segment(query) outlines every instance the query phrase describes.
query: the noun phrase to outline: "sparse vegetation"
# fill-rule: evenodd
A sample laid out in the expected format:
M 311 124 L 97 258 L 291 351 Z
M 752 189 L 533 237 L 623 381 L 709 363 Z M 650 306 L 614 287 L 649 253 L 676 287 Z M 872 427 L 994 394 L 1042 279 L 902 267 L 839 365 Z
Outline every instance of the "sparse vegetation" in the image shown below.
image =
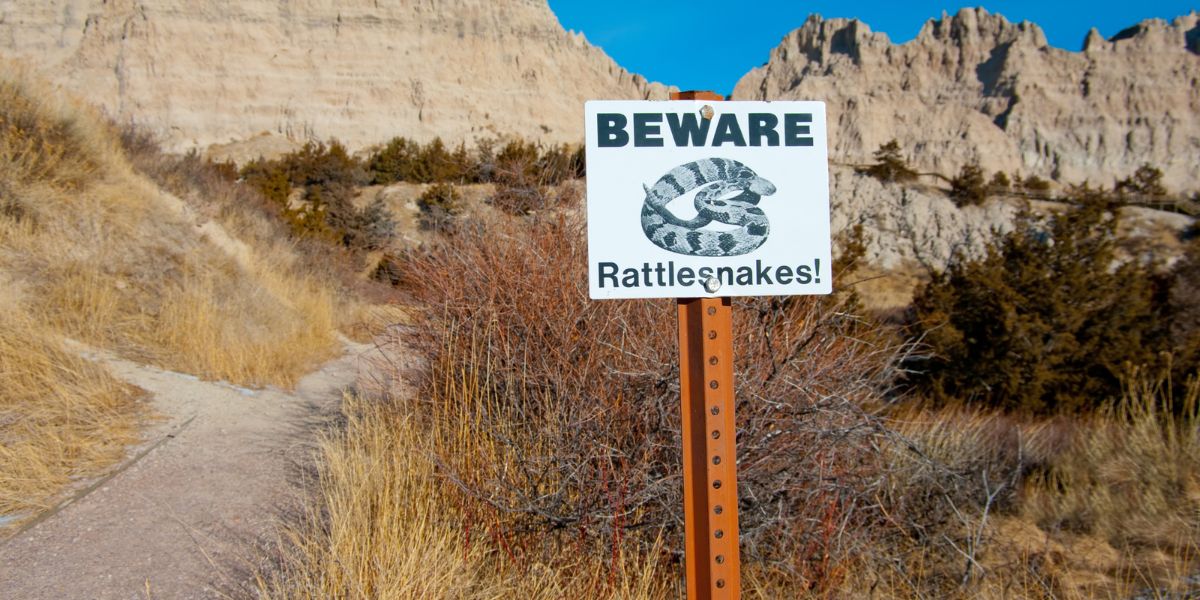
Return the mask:
M 1051 186 L 1050 182 L 1035 175 L 1030 175 L 1022 179 L 1017 179 L 1020 183 L 1020 187 L 1025 193 L 1035 195 L 1043 195 L 1049 192 Z
M 950 197 L 958 207 L 981 205 L 987 200 L 989 189 L 982 169 L 976 164 L 968 164 L 963 166 L 958 175 L 951 179 Z
M 520 139 L 509 139 L 497 150 L 498 141 L 494 139 L 480 139 L 472 152 L 462 143 L 451 153 L 439 137 L 425 144 L 397 136 L 365 160 L 373 183 L 383 185 L 404 181 L 414 183 L 440 183 L 459 184 L 495 182 L 503 186 L 521 186 L 535 179 L 542 185 L 554 186 L 568 179 L 582 177 L 584 173 L 583 148 L 564 145 L 545 145 Z
M 875 164 L 860 169 L 861 172 L 885 182 L 903 182 L 914 181 L 917 177 L 917 173 L 907 163 L 902 155 L 898 141 L 894 139 L 882 145 L 874 154 Z
M 1119 181 L 1114 188 L 1115 193 L 1122 198 L 1129 196 L 1143 200 L 1150 200 L 1161 199 L 1167 196 L 1168 192 L 1162 182 L 1163 172 L 1147 163 L 1143 163 L 1132 176 Z
M 437 138 L 425 145 L 397 136 L 367 159 L 367 167 L 371 174 L 373 184 L 385 185 L 401 181 L 416 183 L 475 183 L 482 179 L 476 162 L 462 143 L 453 153 L 449 151 L 441 139 Z
M 69 337 L 163 366 L 242 383 L 287 383 L 330 352 L 342 315 L 361 312 L 338 290 L 351 271 L 401 287 L 417 305 L 403 328 L 380 326 L 357 335 L 382 343 L 381 389 L 346 397 L 345 424 L 322 441 L 315 502 L 288 532 L 274 569 L 259 573 L 262 597 L 678 598 L 682 565 L 675 327 L 670 301 L 590 302 L 583 279 L 584 237 L 565 182 L 583 175 L 582 153 L 572 147 L 486 141 L 471 149 L 396 139 L 363 162 L 335 142 L 311 144 L 279 159 L 254 161 L 239 172 L 196 155 L 164 156 L 150 138 L 129 129 L 118 136 L 77 107 L 45 101 L 15 81 L 0 87 L 0 297 L 13 308 L 0 319 L 0 514 L 38 510 L 72 478 L 96 473 L 119 458 L 145 414 L 138 393 L 70 350 Z M 897 332 L 865 316 L 851 289 L 826 298 L 749 299 L 737 302 L 739 491 L 747 597 L 897 597 L 1045 598 L 1125 596 L 1196 571 L 1200 531 L 1200 440 L 1197 436 L 1200 242 L 1170 269 L 1126 260 L 1115 237 L 1114 195 L 1077 186 L 1067 190 L 1068 206 L 1043 219 L 1028 214 L 981 259 L 957 261 L 918 293 L 910 332 L 931 355 L 913 358 Z M 362 184 L 431 181 L 418 200 L 426 245 L 402 250 L 389 245 L 395 224 L 381 203 L 355 203 Z M 959 174 L 956 201 L 968 205 L 1015 187 L 1031 194 L 1042 180 L 983 175 L 977 168 Z M 491 202 L 505 214 L 474 222 L 462 214 L 458 184 L 485 181 L 497 186 Z M 915 179 L 893 140 L 865 171 L 887 182 Z M 844 236 L 834 271 L 843 276 L 865 251 L 861 228 Z M 1139 170 L 1122 191 L 1149 195 L 1162 174 Z
M 987 192 L 990 194 L 1006 194 L 1012 189 L 1012 183 L 1008 176 L 1002 171 L 997 171 L 990 180 L 987 186 Z
M 290 226 L 294 235 L 335 242 L 353 250 L 375 250 L 383 247 L 395 234 L 395 221 L 382 202 L 374 202 L 360 209 L 354 205 L 357 187 L 369 181 L 370 177 L 356 159 L 337 140 L 327 143 L 309 142 L 299 150 L 275 160 L 260 159 L 249 163 L 240 171 L 243 179 L 270 201 Z M 292 190 L 299 190 L 299 197 L 293 200 Z
M 320 504 L 282 550 L 283 570 L 263 577 L 264 596 L 442 593 L 468 598 L 521 595 L 532 597 L 671 598 L 679 596 L 679 478 L 673 325 L 666 302 L 589 303 L 580 275 L 583 252 L 578 221 L 552 216 L 468 228 L 454 237 L 400 258 L 402 282 L 425 309 L 417 321 L 428 324 L 391 338 L 384 351 L 395 358 L 415 351 L 423 359 L 414 395 L 398 390 L 374 401 L 356 397 L 346 406 L 350 426 L 325 445 Z M 745 589 L 746 597 L 840 597 L 871 589 L 883 597 L 1089 597 L 1128 594 L 1192 571 L 1196 530 L 1200 465 L 1195 427 L 1195 382 L 1173 388 L 1131 373 L 1118 401 L 1086 418 L 1049 420 L 952 405 L 935 410 L 888 396 L 898 347 L 875 324 L 849 315 L 849 293 L 828 299 L 751 300 L 738 303 L 739 453 Z M 1136 570 L 1155 562 L 1150 546 L 1180 561 L 1178 570 L 1150 575 Z M 1099 547 L 1117 557 L 1098 565 L 1072 560 L 1072 553 Z

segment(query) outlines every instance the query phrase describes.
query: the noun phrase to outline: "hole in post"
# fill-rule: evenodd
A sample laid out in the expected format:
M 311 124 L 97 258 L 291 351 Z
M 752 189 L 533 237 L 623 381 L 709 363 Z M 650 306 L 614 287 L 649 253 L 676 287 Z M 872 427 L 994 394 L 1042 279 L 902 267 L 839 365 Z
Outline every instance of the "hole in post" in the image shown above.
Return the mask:
M 719 465 L 721 462 L 721 458 L 718 456 L 714 456 L 711 462 L 715 465 Z
M 715 416 L 719 414 L 721 412 L 720 411 L 719 407 L 715 406 L 714 406 L 710 408 L 710 413 Z
M 713 439 L 719 439 L 720 437 L 720 433 L 718 430 L 714 430 L 711 435 Z
M 712 486 L 715 489 L 719 489 L 723 486 L 720 480 L 714 480 Z
M 725 587 L 725 581 L 722 579 L 718 579 L 716 582 L 716 587 L 720 589 Z
M 712 380 L 709 384 L 710 388 L 715 390 L 719 388 L 719 382 L 716 380 Z
M 714 534 L 715 538 L 720 539 L 724 537 L 724 531 L 719 529 L 714 532 Z
M 709 307 L 707 310 L 708 315 L 713 316 L 711 315 L 715 315 L 717 311 L 716 307 Z
M 714 513 L 718 515 L 722 514 L 723 512 L 723 507 L 719 505 L 718 505 L 714 507 Z
M 711 356 L 709 360 L 709 364 L 714 366 L 718 364 L 719 360 L 717 356 Z
M 708 337 L 711 341 L 716 339 L 718 334 L 715 330 L 710 330 L 708 333 Z
M 724 556 L 722 555 L 717 555 L 715 558 L 715 562 L 718 564 L 723 564 L 725 560 Z

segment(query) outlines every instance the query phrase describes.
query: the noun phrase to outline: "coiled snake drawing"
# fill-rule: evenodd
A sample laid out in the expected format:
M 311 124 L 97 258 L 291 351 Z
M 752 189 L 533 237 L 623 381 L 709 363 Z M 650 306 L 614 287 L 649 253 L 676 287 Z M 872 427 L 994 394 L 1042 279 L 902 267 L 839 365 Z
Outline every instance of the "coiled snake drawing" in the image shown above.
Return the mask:
M 707 158 L 678 166 L 663 176 L 651 187 L 647 187 L 641 218 L 643 231 L 650 241 L 663 249 L 680 254 L 696 256 L 736 256 L 752 252 L 765 242 L 769 233 L 769 222 L 763 210 L 757 206 L 761 197 L 776 193 L 775 186 L 738 161 L 721 158 Z M 679 219 L 666 207 L 671 201 L 697 188 L 704 188 L 697 192 L 694 202 L 699 215 L 689 220 Z M 700 230 L 713 221 L 739 226 L 735 231 Z M 738 195 L 730 197 L 732 193 L 741 191 Z

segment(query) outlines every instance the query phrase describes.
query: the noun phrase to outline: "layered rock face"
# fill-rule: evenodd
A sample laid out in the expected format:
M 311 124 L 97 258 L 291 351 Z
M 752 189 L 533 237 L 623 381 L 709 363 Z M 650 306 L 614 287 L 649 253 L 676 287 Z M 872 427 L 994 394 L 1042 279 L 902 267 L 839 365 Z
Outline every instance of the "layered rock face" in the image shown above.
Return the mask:
M 768 63 L 744 76 L 733 93 L 735 99 L 816 99 L 828 102 L 832 156 L 850 163 L 870 162 L 873 151 L 890 139 L 896 138 L 918 168 L 953 175 L 967 163 L 978 162 L 986 169 L 1051 177 L 1067 183 L 1088 182 L 1108 186 L 1146 162 L 1163 170 L 1168 187 L 1178 192 L 1200 189 L 1196 173 L 1200 171 L 1200 16 L 1195 13 L 1167 22 L 1151 19 L 1106 40 L 1093 30 L 1079 53 L 1048 47 L 1043 31 L 1028 22 L 1015 24 L 981 9 L 965 9 L 953 16 L 927 22 L 915 40 L 898 45 L 856 20 L 811 18 L 773 50 Z
M 582 101 L 592 98 L 665 98 L 669 90 L 623 70 L 581 36 L 566 32 L 543 0 L 0 0 L 0 54 L 19 56 L 41 68 L 54 81 L 100 105 L 117 120 L 137 122 L 163 134 L 173 149 L 200 147 L 249 138 L 265 131 L 295 139 L 336 137 L 353 146 L 382 142 L 397 134 L 423 140 L 438 136 L 454 140 L 513 133 L 552 142 L 582 142 Z

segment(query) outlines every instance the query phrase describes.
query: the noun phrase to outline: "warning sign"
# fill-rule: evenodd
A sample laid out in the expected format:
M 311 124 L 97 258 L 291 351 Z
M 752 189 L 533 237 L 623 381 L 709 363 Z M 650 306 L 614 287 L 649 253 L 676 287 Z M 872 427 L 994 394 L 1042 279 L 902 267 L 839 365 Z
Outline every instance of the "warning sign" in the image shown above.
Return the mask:
M 585 104 L 590 295 L 593 299 L 828 294 L 832 288 L 826 122 L 823 102 L 727 102 L 689 101 L 592 101 Z

